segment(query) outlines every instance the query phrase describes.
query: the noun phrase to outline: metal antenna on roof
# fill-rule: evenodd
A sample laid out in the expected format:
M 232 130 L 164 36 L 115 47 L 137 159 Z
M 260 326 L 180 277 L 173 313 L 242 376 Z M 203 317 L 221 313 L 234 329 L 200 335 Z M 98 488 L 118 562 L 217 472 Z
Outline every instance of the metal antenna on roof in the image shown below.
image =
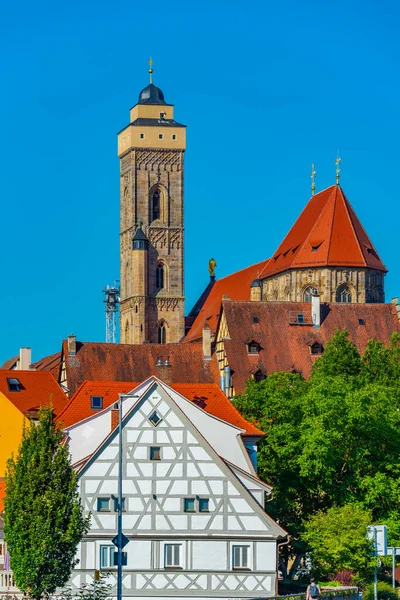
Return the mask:
M 336 162 L 335 160 L 336 170 L 336 185 L 339 185 L 340 179 L 340 168 L 341 160 L 342 160 L 339 156 L 339 151 L 337 154 Z
M 316 175 L 315 166 L 316 165 L 312 164 L 311 177 L 312 184 L 311 185 L 312 196 L 316 195 L 315 194 L 315 179 Z
M 105 302 L 106 322 L 106 343 L 116 343 L 117 339 L 117 313 L 119 312 L 120 292 L 119 281 L 115 279 L 114 286 L 107 285 L 103 291 L 105 295 L 104 304 Z
M 153 82 L 153 67 L 152 69 L 153 61 L 151 57 L 150 58 L 148 62 L 149 66 L 149 71 L 148 69 L 150 80 L 150 84 L 154 83 Z

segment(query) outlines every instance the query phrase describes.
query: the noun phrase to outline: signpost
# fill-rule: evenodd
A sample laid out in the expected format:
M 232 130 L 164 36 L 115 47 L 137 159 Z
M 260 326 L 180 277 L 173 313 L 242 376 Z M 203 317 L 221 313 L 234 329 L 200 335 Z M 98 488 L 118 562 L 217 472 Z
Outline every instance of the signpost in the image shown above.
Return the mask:
M 372 556 L 386 556 L 388 551 L 387 544 L 387 529 L 385 525 L 376 525 L 367 527 L 367 538 L 371 540 L 373 544 Z M 381 565 L 381 562 L 378 558 L 376 565 L 374 569 L 374 600 L 378 600 L 377 589 L 377 577 L 378 569 Z

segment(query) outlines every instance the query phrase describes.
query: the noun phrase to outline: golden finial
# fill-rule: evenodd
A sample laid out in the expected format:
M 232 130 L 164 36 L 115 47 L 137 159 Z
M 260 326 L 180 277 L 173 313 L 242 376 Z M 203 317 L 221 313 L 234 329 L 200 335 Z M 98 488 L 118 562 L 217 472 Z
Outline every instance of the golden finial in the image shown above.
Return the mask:
M 335 162 L 336 168 L 336 185 L 339 185 L 340 177 L 340 169 L 341 159 L 338 154 Z
M 315 166 L 316 165 L 312 164 L 311 177 L 312 185 L 311 183 L 312 196 L 316 195 L 315 194 L 315 179 L 316 175 Z
M 153 71 L 152 64 L 153 66 L 153 61 L 151 57 L 150 58 L 148 62 L 149 64 L 149 69 L 150 83 L 151 84 L 153 83 L 152 79 Z

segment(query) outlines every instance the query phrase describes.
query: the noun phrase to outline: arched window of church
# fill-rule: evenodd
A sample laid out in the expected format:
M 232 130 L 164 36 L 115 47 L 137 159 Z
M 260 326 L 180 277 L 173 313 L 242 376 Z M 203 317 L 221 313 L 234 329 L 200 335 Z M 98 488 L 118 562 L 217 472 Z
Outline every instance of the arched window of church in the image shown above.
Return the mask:
M 155 220 L 160 219 L 161 215 L 161 196 L 160 191 L 161 190 L 157 189 L 153 192 L 152 201 L 152 220 Z
M 347 285 L 343 285 L 338 288 L 336 295 L 336 301 L 342 303 L 351 303 L 352 301 L 352 294 L 350 289 Z
M 157 265 L 156 272 L 156 288 L 159 289 L 163 289 L 165 286 L 165 275 L 164 266 L 161 262 Z
M 164 322 L 161 322 L 158 327 L 158 343 L 163 344 L 167 343 L 166 342 L 166 326 Z
M 307 287 L 304 292 L 304 302 L 311 302 L 312 298 L 313 295 L 317 295 L 317 293 L 318 293 L 316 289 L 310 286 L 311 287 Z

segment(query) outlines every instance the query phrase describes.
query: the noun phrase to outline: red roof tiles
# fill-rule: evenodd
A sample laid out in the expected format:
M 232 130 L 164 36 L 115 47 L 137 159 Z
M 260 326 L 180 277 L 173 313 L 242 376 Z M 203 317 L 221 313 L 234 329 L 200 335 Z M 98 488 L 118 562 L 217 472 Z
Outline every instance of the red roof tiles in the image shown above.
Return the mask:
M 100 411 L 91 408 L 91 396 L 101 396 L 103 400 L 103 408 L 107 408 L 118 400 L 119 394 L 126 394 L 139 385 L 134 382 L 85 381 L 76 392 L 67 407 L 57 418 L 64 429 Z M 225 421 L 245 430 L 247 435 L 264 435 L 261 431 L 242 417 L 218 386 L 214 384 L 199 384 L 177 383 L 170 386 L 177 392 L 210 414 Z
M 68 399 L 51 373 L 44 371 L 0 370 L 0 391 L 23 413 L 32 409 L 36 409 L 43 405 L 52 404 L 54 414 L 57 415 L 67 406 Z M 10 391 L 7 379 L 18 379 L 21 385 L 20 391 Z
M 206 322 L 214 333 L 216 329 L 221 306 L 221 301 L 224 295 L 228 295 L 231 300 L 250 300 L 250 286 L 252 282 L 267 265 L 270 260 L 266 260 L 255 264 L 215 281 L 214 285 L 211 288 L 210 292 L 201 309 L 185 338 L 184 342 L 191 342 L 202 338 L 202 331 Z
M 385 267 L 349 202 L 339 186 L 331 186 L 312 197 L 279 247 L 261 273 L 260 278 L 265 278 L 288 269 L 326 266 L 367 267 L 387 272 Z
M 211 360 L 203 360 L 202 344 L 112 344 L 92 342 L 76 342 L 76 355 L 68 356 L 68 343 L 63 341 L 63 355 L 65 361 L 68 388 L 73 394 L 84 381 L 134 381 L 141 382 L 153 375 L 161 377 L 155 362 L 160 358 L 164 361 L 168 358 L 171 364 L 171 381 L 182 383 L 214 383 L 219 382 L 219 375 L 215 357 Z
M 335 331 L 347 329 L 351 339 L 356 345 L 359 351 L 363 352 L 369 339 L 374 338 L 388 344 L 393 331 L 400 332 L 400 325 L 395 306 L 391 304 L 357 304 L 325 303 L 321 304 L 321 327 L 316 329 L 312 324 L 290 324 L 289 315 L 303 314 L 307 318 L 311 312 L 311 303 L 279 302 L 234 302 L 224 301 L 223 307 L 230 338 L 223 340 L 229 366 L 232 371 L 232 381 L 236 393 L 244 392 L 248 378 L 259 370 L 266 374 L 278 371 L 294 371 L 302 373 L 306 378 L 310 374 L 313 362 L 318 357 L 311 354 L 310 348 L 314 343 L 325 344 Z M 250 339 L 254 339 L 261 347 L 259 354 L 249 354 L 246 345 Z M 253 322 L 253 316 L 258 317 L 258 323 Z

